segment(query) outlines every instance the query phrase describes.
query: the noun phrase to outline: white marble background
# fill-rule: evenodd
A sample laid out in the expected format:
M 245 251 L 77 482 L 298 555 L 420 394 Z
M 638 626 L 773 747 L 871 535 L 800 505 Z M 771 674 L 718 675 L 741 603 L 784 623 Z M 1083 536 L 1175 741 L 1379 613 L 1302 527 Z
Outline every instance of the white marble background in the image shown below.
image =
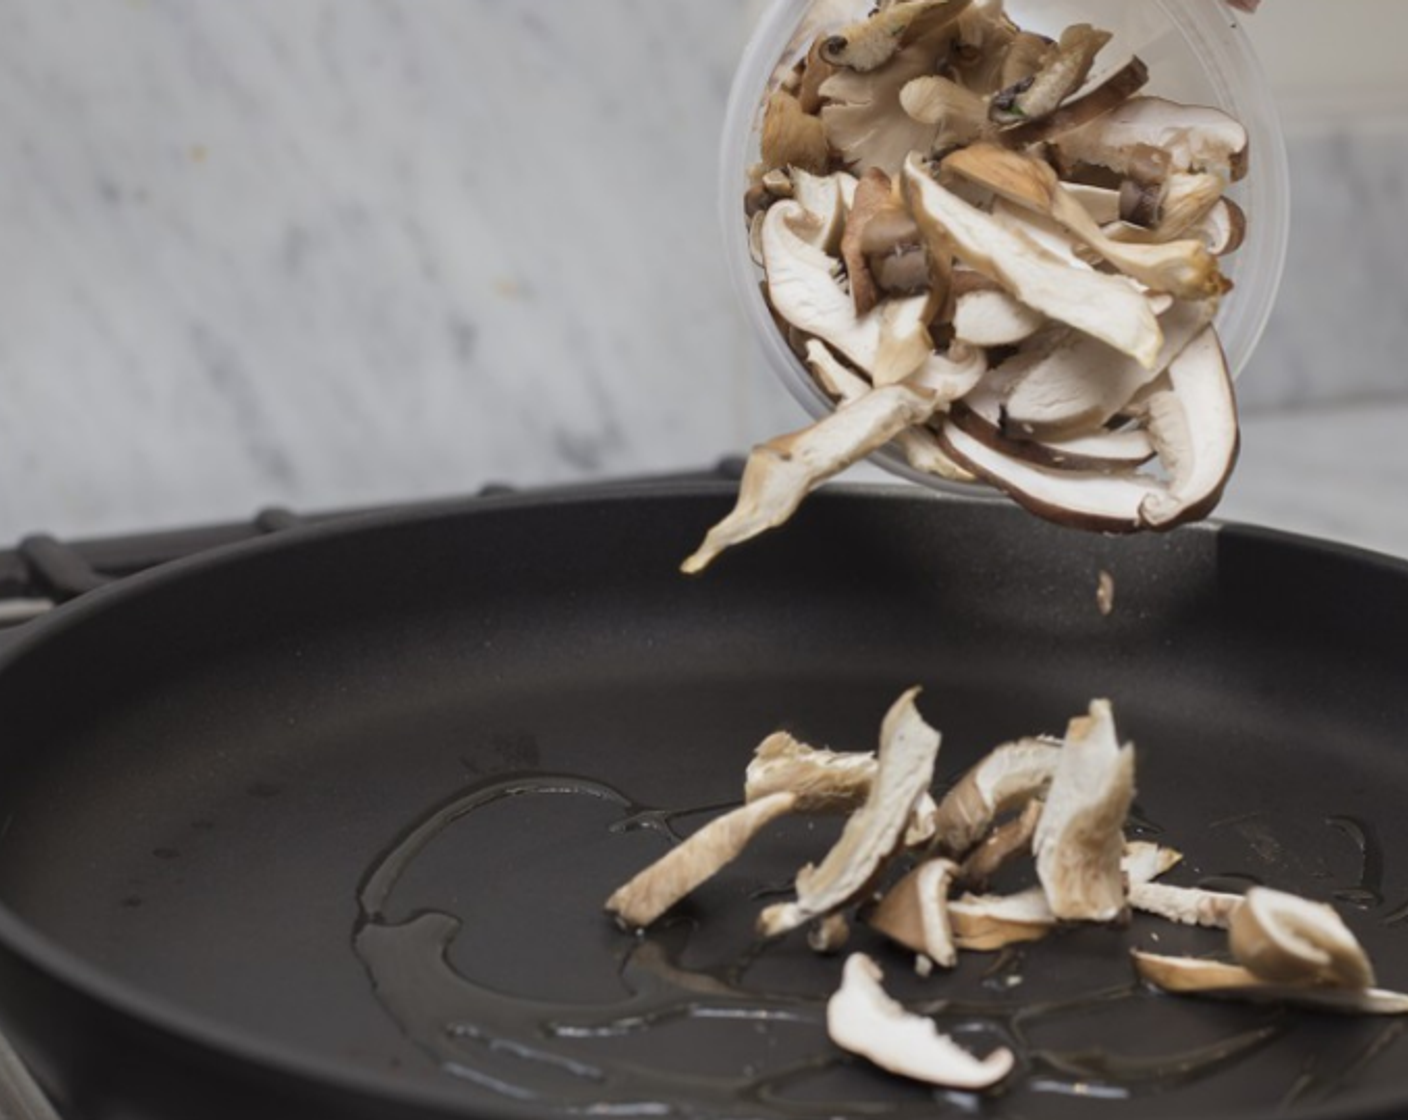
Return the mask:
M 796 410 L 760 372 L 722 271 L 715 206 L 716 148 L 726 94 L 751 0 L 0 0 L 0 544 L 36 528 L 81 535 L 244 516 L 267 503 L 322 509 L 468 491 L 495 479 L 524 484 L 702 466 L 798 419 Z M 1401 122 L 1385 131 L 1348 112 L 1298 130 L 1292 145 L 1298 209 L 1291 272 L 1273 330 L 1243 385 L 1251 417 L 1246 464 L 1230 507 L 1234 514 L 1298 525 L 1408 554 L 1408 439 L 1397 437 L 1408 417 L 1405 185 L 1408 149 Z M 1314 501 L 1289 482 L 1300 469 L 1317 474 Z

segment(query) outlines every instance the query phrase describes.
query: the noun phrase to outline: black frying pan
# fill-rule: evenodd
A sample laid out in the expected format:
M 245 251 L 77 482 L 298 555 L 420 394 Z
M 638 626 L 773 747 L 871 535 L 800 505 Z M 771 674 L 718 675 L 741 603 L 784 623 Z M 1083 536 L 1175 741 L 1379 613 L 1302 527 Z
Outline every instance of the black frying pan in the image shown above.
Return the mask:
M 947 735 L 940 768 L 948 779 L 1005 737 L 1061 728 L 1095 696 L 1109 696 L 1140 754 L 1139 832 L 1159 834 L 1189 855 L 1175 881 L 1266 882 L 1337 903 L 1378 961 L 1384 984 L 1408 987 L 1408 661 L 1408 567 L 1329 547 L 1231 527 L 1119 542 L 1059 531 L 1008 507 L 895 492 L 837 492 L 813 500 L 792 526 L 689 582 L 674 567 L 732 500 L 732 486 L 707 484 L 641 492 L 507 499 L 307 530 L 128 580 L 32 626 L 0 657 L 0 1015 L 72 1120 L 534 1117 L 575 1110 L 607 1115 L 1120 1117 L 1392 1116 L 1408 1111 L 1408 1049 L 1403 1026 L 1158 997 L 1132 984 L 1127 947 L 1212 952 L 1219 938 L 1138 919 L 1129 931 L 1079 930 L 1011 959 L 968 958 L 956 976 L 919 982 L 905 956 L 858 934 L 907 1001 L 922 1003 L 975 1050 L 1016 1043 L 1023 1067 L 1005 1095 L 987 1102 L 900 1085 L 829 1050 L 818 1013 L 841 968 L 791 940 L 759 953 L 748 932 L 755 910 L 829 840 L 825 827 L 787 826 L 640 942 L 619 934 L 600 912 L 609 890 L 738 793 L 750 749 L 779 725 L 838 747 L 870 749 L 882 712 L 906 686 L 924 684 L 923 710 Z M 1098 572 L 1114 574 L 1119 606 L 1109 619 L 1095 608 Z

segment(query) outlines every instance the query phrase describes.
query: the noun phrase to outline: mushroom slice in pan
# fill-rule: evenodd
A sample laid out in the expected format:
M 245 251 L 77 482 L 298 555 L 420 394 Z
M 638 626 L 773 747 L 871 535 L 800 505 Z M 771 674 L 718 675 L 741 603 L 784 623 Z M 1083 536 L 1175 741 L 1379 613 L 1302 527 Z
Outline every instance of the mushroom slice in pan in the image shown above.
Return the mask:
M 1032 738 L 1018 741 L 998 748 L 970 770 L 939 803 L 937 843 L 944 853 L 956 859 L 962 859 L 985 837 L 999 816 L 1019 808 L 1048 790 L 1059 765 L 1062 748 L 1052 740 Z
M 1141 884 L 1130 883 L 1129 904 L 1133 910 L 1159 917 L 1178 924 L 1214 929 L 1229 929 L 1234 915 L 1244 902 L 1241 895 L 1173 886 L 1150 882 Z
M 902 383 L 876 389 L 838 409 L 812 427 L 762 444 L 749 458 L 734 511 L 711 530 L 701 548 L 681 566 L 686 574 L 699 574 L 724 552 L 788 521 L 815 487 L 871 454 L 914 425 L 925 423 L 947 404 L 970 391 L 985 370 L 985 359 L 975 351 L 956 360 L 933 357 L 922 370 Z
M 1173 172 L 1210 172 L 1232 182 L 1242 179 L 1248 170 L 1249 136 L 1244 126 L 1218 109 L 1185 105 L 1155 97 L 1138 97 L 1127 102 L 1079 129 L 1063 133 L 1053 140 L 1058 156 L 1068 164 L 1086 163 L 1107 168 L 1122 176 L 1128 176 L 1141 149 L 1158 148 L 1168 154 Z
M 1207 327 L 1171 364 L 1166 375 L 1170 387 L 1149 397 L 1143 408 L 1146 427 L 1170 476 L 1168 492 L 1149 496 L 1141 508 L 1141 518 L 1149 527 L 1162 530 L 1207 516 L 1218 504 L 1237 462 L 1240 446 L 1237 400 L 1224 354 L 1214 327 Z
M 1178 866 L 1183 860 L 1182 852 L 1147 841 L 1137 841 L 1126 844 L 1122 862 L 1122 869 L 1131 887 L 1150 884 Z
M 781 794 L 791 794 L 795 799 L 794 812 L 804 815 L 848 814 L 862 807 L 870 794 L 878 768 L 877 756 L 872 752 L 836 752 L 815 748 L 801 742 L 785 731 L 772 735 L 758 747 L 746 771 L 745 798 L 749 803 Z M 913 812 L 906 837 L 906 846 L 913 847 L 927 843 L 935 835 L 937 807 L 931 795 L 925 792 Z
M 957 299 L 954 317 L 955 338 L 966 344 L 983 347 L 1015 346 L 1028 340 L 1045 325 L 1046 319 L 1042 314 L 1027 307 L 1005 290 L 986 290 L 966 293 Z
M 784 731 L 767 738 L 757 749 L 746 771 L 745 798 L 750 803 L 781 794 L 791 794 L 795 800 L 794 811 L 801 814 L 846 814 L 864 804 L 875 778 L 877 763 L 875 753 L 837 752 L 810 747 Z
M 1008 201 L 1052 219 L 1111 264 L 1155 292 L 1166 292 L 1182 299 L 1218 298 L 1227 288 L 1216 259 L 1200 241 L 1186 240 L 1155 244 L 1133 244 L 1109 239 L 1082 204 L 1067 192 L 1053 169 L 1038 157 L 981 142 L 947 156 L 942 169 L 990 189 Z
M 1165 344 L 1150 369 L 1099 341 L 1078 335 L 1059 337 L 1039 350 L 1010 359 L 1017 368 L 1009 378 L 1000 367 L 996 372 L 1008 386 L 1004 402 L 1005 430 L 1020 437 L 1055 440 L 1096 431 L 1125 410 L 1140 392 L 1156 380 L 1207 328 L 1216 311 L 1211 303 L 1177 303 L 1159 319 Z
M 977 481 L 975 476 L 961 468 L 941 450 L 936 434 L 926 428 L 914 427 L 898 434 L 892 442 L 915 470 L 954 482 L 973 483 Z M 822 342 L 814 340 L 807 345 L 806 360 L 823 390 L 843 404 L 853 403 L 871 391 L 870 383 L 843 365 Z
M 1088 716 L 1072 720 L 1061 751 L 1044 812 L 1034 842 L 1038 876 L 1054 914 L 1063 921 L 1112 922 L 1125 910 L 1126 896 L 1122 865 L 1124 846 L 1123 828 L 1134 796 L 1134 748 L 1119 745 L 1112 707 L 1107 701 L 1095 701 Z
M 824 39 L 820 45 L 819 56 L 830 65 L 865 73 L 877 70 L 889 63 L 903 46 L 956 21 L 972 0 L 901 0 L 882 7 L 868 18 Z
M 1372 988 L 1375 982 L 1373 967 L 1361 946 L 1333 908 L 1266 888 L 1252 888 L 1232 918 L 1230 942 L 1233 953 L 1240 963 L 1264 981 L 1350 989 Z
M 623 927 L 637 929 L 650 926 L 672 907 L 737 859 L 756 835 L 774 821 L 795 811 L 796 798 L 789 794 L 777 794 L 728 813 L 700 829 L 613 894 L 605 905 Z
M 985 839 L 969 853 L 960 870 L 959 879 L 965 886 L 976 891 L 986 890 L 991 880 L 1011 861 L 1031 852 L 1034 835 L 1044 809 L 1044 803 L 1034 798 L 1018 816 L 993 829 Z
M 1135 951 L 1132 955 L 1137 972 L 1144 981 L 1169 994 L 1196 995 L 1254 1003 L 1279 1003 L 1311 1010 L 1350 1015 L 1388 1016 L 1408 1015 L 1408 995 L 1379 989 L 1343 989 L 1277 984 L 1264 981 L 1244 967 L 1204 959 L 1173 957 Z
M 936 182 L 918 157 L 911 157 L 904 172 L 905 189 L 911 210 L 937 256 L 956 255 L 970 267 L 997 281 L 1030 308 L 1098 338 L 1150 368 L 1156 364 L 1164 342 L 1158 322 L 1146 299 L 1121 278 L 1077 270 L 1033 248 L 1000 225 L 993 217 L 966 203 Z
M 840 1049 L 859 1056 L 892 1073 L 940 1087 L 976 1092 L 1000 1084 L 1012 1071 L 1016 1061 L 1010 1050 L 999 1049 L 981 1061 L 939 1031 L 933 1020 L 910 1014 L 882 988 L 883 973 L 874 960 L 862 954 L 853 954 L 846 963 L 843 984 L 827 1004 L 828 1035 Z
M 1060 524 L 1105 533 L 1135 533 L 1146 527 L 1140 513 L 1146 499 L 1164 492 L 1156 482 L 1133 473 L 1088 472 L 1045 468 L 995 450 L 966 433 L 957 424 L 945 424 L 940 437 L 941 446 L 951 458 L 1005 493 L 1031 513 Z
M 978 952 L 997 952 L 1010 946 L 1043 940 L 1055 929 L 1058 924 L 1042 889 L 1038 887 L 1010 896 L 966 896 L 949 902 L 948 913 L 956 944 L 960 950 Z
M 774 938 L 844 907 L 860 896 L 903 844 L 904 836 L 914 811 L 931 784 L 942 736 L 924 721 L 915 704 L 918 689 L 904 695 L 889 712 L 882 727 L 877 774 L 866 804 L 847 821 L 842 836 L 820 864 L 804 867 L 797 876 L 797 901 L 768 907 L 759 918 L 759 932 Z
M 942 968 L 951 969 L 957 966 L 958 955 L 948 914 L 948 896 L 959 870 L 951 861 L 936 859 L 920 865 L 889 890 L 866 920 L 869 925 L 893 941 L 927 958 Z
M 1024 147 L 1049 140 L 1082 127 L 1114 110 L 1138 93 L 1149 81 L 1149 69 L 1140 58 L 1132 58 L 1087 92 L 1075 96 L 1041 119 L 1014 126 L 1001 132 L 1002 142 L 1014 147 Z
M 1004 90 L 994 97 L 990 114 L 993 121 L 1001 125 L 1019 125 L 1043 119 L 1056 110 L 1085 84 L 1098 54 L 1113 38 L 1111 33 L 1096 29 L 1088 24 L 1078 24 L 1067 28 L 1054 48 L 1049 51 L 1039 72 Z

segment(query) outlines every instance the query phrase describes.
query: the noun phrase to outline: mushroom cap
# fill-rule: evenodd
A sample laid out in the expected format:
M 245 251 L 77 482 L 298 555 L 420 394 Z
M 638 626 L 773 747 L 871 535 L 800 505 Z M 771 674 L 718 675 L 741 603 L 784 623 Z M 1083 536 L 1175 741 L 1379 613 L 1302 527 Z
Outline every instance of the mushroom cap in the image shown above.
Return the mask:
M 1201 959 L 1174 957 L 1135 951 L 1132 955 L 1136 970 L 1144 981 L 1170 994 L 1199 995 L 1245 1002 L 1282 1004 L 1335 1014 L 1386 1016 L 1408 1015 L 1408 994 L 1376 989 L 1353 990 L 1283 985 L 1267 982 L 1241 966 Z
M 843 984 L 827 1005 L 828 1033 L 835 1044 L 843 1050 L 865 1058 L 889 1072 L 940 1087 L 976 1092 L 998 1085 L 1012 1072 L 1016 1060 L 1009 1050 L 999 1049 L 981 1061 L 939 1032 L 933 1020 L 910 1014 L 882 988 L 883 973 L 874 960 L 862 954 L 853 954 L 846 963 Z
M 1185 105 L 1155 97 L 1136 97 L 1086 125 L 1055 138 L 1054 145 L 1062 158 L 1070 163 L 1086 163 L 1106 167 L 1122 175 L 1128 173 L 1137 148 L 1154 147 L 1169 153 L 1173 170 L 1181 172 L 1212 172 L 1234 182 L 1244 177 L 1248 169 L 1249 136 L 1244 126 L 1218 109 Z
M 1331 907 L 1260 886 L 1249 891 L 1242 906 L 1237 909 L 1231 920 L 1231 947 L 1236 958 L 1260 980 L 1348 989 L 1366 989 L 1374 986 L 1374 972 L 1369 959 L 1338 913 Z

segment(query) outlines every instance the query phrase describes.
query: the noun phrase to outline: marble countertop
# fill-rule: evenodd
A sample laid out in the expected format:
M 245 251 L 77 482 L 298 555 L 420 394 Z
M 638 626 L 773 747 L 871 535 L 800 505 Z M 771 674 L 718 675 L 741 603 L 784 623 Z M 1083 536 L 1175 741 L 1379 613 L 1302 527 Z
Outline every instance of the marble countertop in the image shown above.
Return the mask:
M 529 485 L 697 468 L 800 423 L 800 413 L 761 365 L 724 273 L 717 210 L 717 147 L 727 92 L 756 0 L 4 0 L 0 23 L 0 542 L 37 530 L 88 536 L 243 517 L 266 505 L 330 509 L 471 492 L 493 480 Z M 1403 190 L 1408 178 L 1408 114 L 1361 111 L 1291 121 L 1296 223 L 1282 304 L 1242 386 L 1249 419 L 1247 455 L 1225 511 L 1408 554 L 1402 483 L 1408 476 L 1408 398 Z

